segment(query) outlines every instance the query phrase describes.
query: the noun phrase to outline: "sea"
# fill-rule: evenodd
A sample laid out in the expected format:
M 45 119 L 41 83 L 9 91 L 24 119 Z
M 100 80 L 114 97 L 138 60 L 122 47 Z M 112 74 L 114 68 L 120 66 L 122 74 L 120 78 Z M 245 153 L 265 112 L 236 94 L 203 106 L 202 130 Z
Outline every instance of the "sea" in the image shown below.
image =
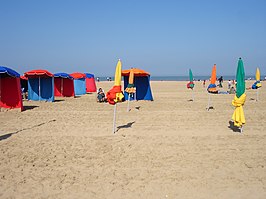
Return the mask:
M 187 76 L 152 76 L 150 77 L 151 81 L 188 81 L 189 79 L 189 77 Z M 194 76 L 194 81 L 198 81 L 209 80 L 210 78 L 210 76 Z M 114 77 L 110 77 L 104 76 L 106 77 L 98 77 L 100 81 L 110 81 L 114 80 Z M 223 76 L 223 80 L 233 80 L 237 78 L 234 76 L 226 75 L 228 76 Z M 256 78 L 251 76 L 246 76 L 246 79 L 249 80 L 253 80 Z M 218 79 L 221 76 L 217 76 Z M 260 76 L 263 77 L 264 80 L 264 76 Z M 96 77 L 97 79 L 97 76 Z

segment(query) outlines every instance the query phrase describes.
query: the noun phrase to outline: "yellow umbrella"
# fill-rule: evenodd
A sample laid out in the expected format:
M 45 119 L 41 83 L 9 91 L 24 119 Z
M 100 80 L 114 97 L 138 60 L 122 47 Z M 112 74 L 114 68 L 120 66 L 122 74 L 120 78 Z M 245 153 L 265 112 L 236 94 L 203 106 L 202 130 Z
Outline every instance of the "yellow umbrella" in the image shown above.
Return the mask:
M 121 89 L 121 85 L 122 71 L 122 65 L 120 59 L 119 59 L 116 67 L 114 85 L 111 90 L 110 89 L 107 93 L 107 99 L 110 104 L 115 105 L 114 107 L 114 111 L 113 128 L 113 133 L 117 132 L 116 131 L 116 107 L 118 102 L 122 102 L 122 100 L 124 96 Z
M 260 71 L 258 67 L 256 70 L 256 81 L 260 81 Z
M 115 77 L 115 81 L 114 79 L 115 83 L 114 86 L 121 86 L 121 75 L 122 71 L 121 67 L 122 69 L 122 64 L 120 60 L 121 59 L 119 59 L 116 66 Z
M 255 74 L 256 80 L 255 84 L 254 82 L 255 87 L 257 90 L 257 97 L 256 101 L 260 100 L 259 99 L 259 88 L 262 86 L 260 82 L 260 71 L 258 67 L 256 70 L 256 76 Z

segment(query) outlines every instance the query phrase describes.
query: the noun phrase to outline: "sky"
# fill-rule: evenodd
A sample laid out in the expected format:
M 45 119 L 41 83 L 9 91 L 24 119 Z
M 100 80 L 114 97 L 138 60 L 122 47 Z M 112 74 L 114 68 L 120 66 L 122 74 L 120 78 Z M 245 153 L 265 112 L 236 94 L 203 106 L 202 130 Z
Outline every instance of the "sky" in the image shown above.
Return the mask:
M 53 73 L 60 72 L 85 72 L 92 73 L 98 76 L 113 76 L 117 60 L 121 58 L 123 70 L 132 67 L 140 68 L 150 72 L 152 76 L 173 75 L 173 76 L 188 75 L 188 69 L 192 69 L 194 75 L 210 75 L 213 64 L 217 64 L 217 75 L 235 75 L 238 58 L 242 57 L 246 73 L 250 75 L 255 74 L 256 67 L 260 68 L 262 74 L 266 74 L 266 0 L 144 0 L 0 0 L 0 65 L 9 67 L 22 74 L 27 71 L 35 69 L 46 69 Z

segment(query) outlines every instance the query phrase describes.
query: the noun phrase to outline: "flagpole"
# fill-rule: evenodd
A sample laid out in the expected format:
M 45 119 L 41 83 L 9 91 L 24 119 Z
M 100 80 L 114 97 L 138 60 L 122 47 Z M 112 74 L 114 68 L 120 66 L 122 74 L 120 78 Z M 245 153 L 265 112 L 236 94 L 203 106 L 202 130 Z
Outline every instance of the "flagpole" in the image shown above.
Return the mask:
M 114 111 L 113 124 L 113 132 L 115 135 L 116 129 L 116 116 L 117 102 L 114 106 Z

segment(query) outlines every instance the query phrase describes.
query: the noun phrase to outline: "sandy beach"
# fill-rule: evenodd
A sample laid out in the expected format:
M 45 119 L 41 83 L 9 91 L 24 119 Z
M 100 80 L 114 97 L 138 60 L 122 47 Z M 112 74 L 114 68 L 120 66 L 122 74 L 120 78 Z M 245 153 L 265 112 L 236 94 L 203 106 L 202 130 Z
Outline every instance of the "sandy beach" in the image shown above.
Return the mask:
M 74 98 L 56 98 L 56 103 L 24 101 L 25 111 L 12 110 L 0 112 L 0 198 L 133 198 L 257 198 L 266 198 L 266 82 L 262 82 L 262 87 L 259 91 L 259 101 L 256 101 L 256 90 L 246 90 L 247 98 L 244 108 L 246 123 L 243 133 L 235 132 L 228 127 L 234 108 L 231 104 L 234 95 L 225 94 L 211 95 L 211 105 L 215 108 L 207 111 L 208 95 L 201 82 L 196 82 L 194 93 L 195 101 L 190 101 L 193 92 L 185 87 L 187 82 L 153 81 L 151 85 L 153 93 L 154 101 L 134 101 L 130 103 L 131 110 L 127 113 L 127 102 L 117 104 L 117 133 L 112 135 L 113 111 L 113 106 L 108 104 L 96 103 L 96 93 Z M 97 88 L 102 87 L 106 93 L 113 85 L 113 82 L 97 82 Z M 252 85 L 253 81 L 248 81 L 247 87 Z M 226 91 L 227 82 L 223 83 Z

